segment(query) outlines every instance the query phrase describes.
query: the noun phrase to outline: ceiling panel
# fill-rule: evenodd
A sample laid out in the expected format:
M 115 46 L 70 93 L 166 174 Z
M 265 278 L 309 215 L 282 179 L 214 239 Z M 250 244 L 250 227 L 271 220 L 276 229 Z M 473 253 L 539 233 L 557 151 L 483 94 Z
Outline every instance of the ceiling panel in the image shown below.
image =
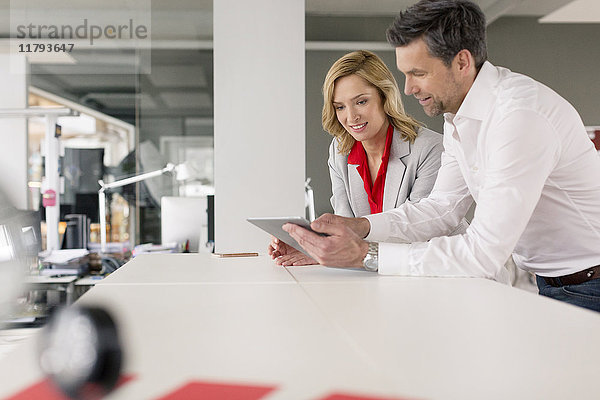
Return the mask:
M 136 93 L 102 93 L 104 92 L 96 93 L 92 92 L 84 96 L 81 100 L 83 104 L 96 104 L 104 108 L 115 109 L 125 108 L 126 109 L 134 109 L 136 102 Z M 156 103 L 151 96 L 145 93 L 137 95 L 140 96 L 141 106 L 144 108 L 156 108 Z
M 112 90 L 125 89 L 131 90 L 135 84 L 135 77 L 132 75 L 104 75 L 102 76 L 98 75 L 91 77 L 88 75 L 81 75 L 77 74 L 69 75 L 57 74 L 56 77 L 68 83 L 70 88 L 84 88 L 88 90 L 96 91 L 96 89 L 105 88 L 111 88 Z
M 600 0 L 576 0 L 551 13 L 540 20 L 543 23 L 600 23 Z

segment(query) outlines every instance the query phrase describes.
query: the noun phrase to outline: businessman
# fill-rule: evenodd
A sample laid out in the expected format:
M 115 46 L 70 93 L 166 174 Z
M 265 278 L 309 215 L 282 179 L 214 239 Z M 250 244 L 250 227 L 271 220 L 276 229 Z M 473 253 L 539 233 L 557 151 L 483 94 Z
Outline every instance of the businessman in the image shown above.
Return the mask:
M 324 238 L 297 226 L 288 224 L 284 227 L 321 265 L 359 267 L 385 274 L 416 276 L 473 276 L 508 281 L 504 263 L 511 255 L 519 267 L 536 274 L 540 294 L 600 312 L 600 160 L 577 112 L 568 102 L 546 86 L 528 77 L 491 64 L 487 59 L 484 15 L 476 4 L 465 0 L 422 0 L 399 14 L 387 33 L 388 40 L 396 49 L 397 68 L 405 75 L 405 94 L 414 96 L 429 116 L 444 116 L 444 152 L 437 180 L 431 194 L 417 203 L 408 203 L 388 212 L 355 219 L 326 214 L 313 222 L 312 229 L 331 235 Z M 478 205 L 471 225 L 464 235 L 446 236 L 464 216 L 474 200 Z

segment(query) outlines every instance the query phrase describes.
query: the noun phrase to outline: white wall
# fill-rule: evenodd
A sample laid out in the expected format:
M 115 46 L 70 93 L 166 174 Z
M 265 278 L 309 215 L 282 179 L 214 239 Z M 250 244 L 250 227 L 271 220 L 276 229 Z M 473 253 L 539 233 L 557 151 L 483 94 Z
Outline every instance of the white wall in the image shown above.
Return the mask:
M 7 118 L 3 117 L 0 120 L 0 190 L 12 205 L 20 209 L 28 209 L 27 171 L 27 146 L 28 142 L 26 118 L 22 117 Z M 1 90 L 0 101 L 0 109 L 22 109 L 27 107 L 28 78 L 27 74 L 28 66 L 25 56 L 0 54 L 0 86 Z
M 265 251 L 269 237 L 245 220 L 251 216 L 273 216 L 304 215 L 305 136 L 304 85 L 305 76 L 304 31 L 304 0 L 258 0 L 250 2 L 235 0 L 214 1 L 214 102 L 215 156 L 215 252 Z

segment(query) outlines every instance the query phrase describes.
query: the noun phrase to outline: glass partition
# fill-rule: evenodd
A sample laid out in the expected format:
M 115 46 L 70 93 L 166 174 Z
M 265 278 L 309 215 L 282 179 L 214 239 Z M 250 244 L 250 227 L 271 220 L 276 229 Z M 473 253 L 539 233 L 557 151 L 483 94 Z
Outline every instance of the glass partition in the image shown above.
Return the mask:
M 162 196 L 202 196 L 213 193 L 212 18 L 212 1 L 164 2 L 147 0 L 86 2 L 74 7 L 71 1 L 53 1 L 51 17 L 39 0 L 10 1 L 10 51 L 26 55 L 29 67 L 29 107 L 65 106 L 78 111 L 79 117 L 59 118 L 62 133 L 60 141 L 64 150 L 60 156 L 61 195 L 60 216 L 62 222 L 68 214 L 86 214 L 91 220 L 90 242 L 100 242 L 99 206 L 100 179 L 107 184 L 163 168 L 168 164 L 185 165 L 187 176 L 177 179 L 180 174 L 169 173 L 106 191 L 107 242 L 128 242 L 131 247 L 140 243 L 160 243 L 160 204 Z M 43 217 L 45 119 L 31 117 L 28 121 L 28 166 L 29 208 L 42 210 Z

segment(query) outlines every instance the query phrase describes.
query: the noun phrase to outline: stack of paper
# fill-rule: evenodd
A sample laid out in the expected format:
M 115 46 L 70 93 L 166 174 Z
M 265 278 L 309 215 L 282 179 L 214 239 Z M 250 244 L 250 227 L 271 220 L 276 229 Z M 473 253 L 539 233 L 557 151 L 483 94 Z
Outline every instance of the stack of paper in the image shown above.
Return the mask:
M 175 242 L 171 243 L 167 243 L 159 245 L 150 243 L 137 245 L 134 249 L 132 253 L 134 257 L 140 254 L 147 254 L 152 253 L 150 254 L 161 253 L 175 253 L 179 252 L 179 244 Z

